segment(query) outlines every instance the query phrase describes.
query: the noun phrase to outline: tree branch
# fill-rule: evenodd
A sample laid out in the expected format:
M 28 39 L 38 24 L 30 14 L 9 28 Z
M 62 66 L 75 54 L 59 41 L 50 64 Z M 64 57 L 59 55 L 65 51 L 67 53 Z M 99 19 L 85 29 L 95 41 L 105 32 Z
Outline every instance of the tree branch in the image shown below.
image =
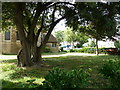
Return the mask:
M 57 23 L 58 23 L 63 19 L 66 17 L 61 17 L 61 18 L 57 20 L 51 24 L 49 30 L 45 36 L 44 39 L 39 48 L 41 49 L 41 51 L 42 53 L 48 40 L 53 30 Z
M 42 29 L 44 25 L 43 26 L 44 22 L 44 15 L 45 11 L 42 16 L 41 25 L 41 26 L 38 30 L 37 34 L 36 35 L 36 39 L 38 40 L 39 35 L 42 30 Z

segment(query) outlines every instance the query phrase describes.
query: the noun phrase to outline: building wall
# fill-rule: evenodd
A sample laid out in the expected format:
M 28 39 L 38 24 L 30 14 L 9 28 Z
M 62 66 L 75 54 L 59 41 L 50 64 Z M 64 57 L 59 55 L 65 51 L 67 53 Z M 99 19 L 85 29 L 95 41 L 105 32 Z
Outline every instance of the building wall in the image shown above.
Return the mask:
M 4 39 L 0 42 L 2 42 L 0 46 L 0 47 L 2 54 L 17 54 L 19 49 L 20 49 L 21 45 L 19 40 L 17 40 L 16 34 L 16 30 L 14 29 L 13 28 L 10 32 L 10 40 L 5 40 L 5 35 L 4 33 L 1 37 Z M 51 50 L 53 52 L 58 52 L 58 44 L 56 44 L 56 47 L 52 47 L 52 43 L 47 43 L 47 45 Z M 2 47 L 2 48 L 1 49 L 1 47 Z
M 2 48 L 2 53 L 5 54 L 17 54 L 19 49 L 20 49 L 21 45 L 20 46 L 20 42 L 21 41 L 17 40 L 16 35 L 16 30 L 14 29 L 13 28 L 10 32 L 10 40 L 5 40 L 5 34 L 3 34 Z
M 52 52 L 58 52 L 59 50 L 58 42 L 57 44 L 56 42 L 56 47 L 52 47 L 52 43 L 47 43 L 47 45 L 45 46 L 49 47 Z
M 107 48 L 115 48 L 114 43 L 113 41 L 98 41 L 98 47 L 100 48 L 104 48 L 102 47 Z

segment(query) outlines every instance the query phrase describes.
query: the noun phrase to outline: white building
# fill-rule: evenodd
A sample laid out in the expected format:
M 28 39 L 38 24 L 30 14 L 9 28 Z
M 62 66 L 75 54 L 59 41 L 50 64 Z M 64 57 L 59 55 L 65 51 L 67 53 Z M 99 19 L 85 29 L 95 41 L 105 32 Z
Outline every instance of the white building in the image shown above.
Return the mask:
M 99 42 L 98 40 L 98 48 L 115 48 L 114 43 L 114 41 L 107 40 L 105 41 L 100 40 Z M 84 44 L 83 46 L 88 46 L 88 45 L 91 41 L 95 41 L 96 40 L 92 38 L 91 40 L 89 37 L 88 41 L 90 42 Z

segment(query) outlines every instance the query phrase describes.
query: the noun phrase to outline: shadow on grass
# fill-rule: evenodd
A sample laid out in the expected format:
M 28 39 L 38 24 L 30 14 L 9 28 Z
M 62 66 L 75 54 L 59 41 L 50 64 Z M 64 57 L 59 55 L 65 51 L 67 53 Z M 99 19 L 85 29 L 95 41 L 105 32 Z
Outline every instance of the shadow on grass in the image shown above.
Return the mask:
M 43 70 L 35 69 L 31 70 L 23 69 L 25 70 L 22 69 L 20 70 L 15 70 L 15 72 L 11 74 L 9 74 L 9 78 L 14 80 L 17 79 L 21 79 L 25 77 L 34 78 L 44 78 L 45 74 L 46 76 L 48 72 L 47 71 L 49 70 Z
M 116 57 L 114 56 L 86 56 L 88 57 L 80 56 L 74 56 L 70 57 L 72 56 L 69 56 L 65 57 L 59 57 L 49 58 L 45 58 L 43 59 L 45 63 L 46 63 L 51 66 L 46 68 L 45 67 L 41 67 L 36 69 L 37 68 L 33 68 L 29 69 L 30 68 L 22 69 L 21 67 L 21 69 L 18 67 L 14 67 L 15 71 L 14 73 L 10 74 L 10 78 L 12 79 L 16 79 L 26 77 L 31 77 L 29 78 L 35 77 L 40 78 L 45 76 L 48 72 L 50 70 L 54 67 L 59 67 L 59 68 L 67 70 L 78 69 L 82 68 L 85 69 L 91 68 L 97 70 L 104 62 L 102 61 L 107 60 L 108 60 L 112 58 L 113 60 L 113 58 L 117 58 L 117 55 Z M 3 62 L 7 63 L 12 63 L 16 61 L 14 60 L 7 60 Z
M 14 72 L 10 74 L 9 75 L 10 79 L 14 79 L 13 80 L 17 79 L 21 79 L 25 77 L 36 78 L 42 78 L 47 75 L 48 71 L 52 69 L 54 67 L 56 67 L 67 70 L 78 69 L 82 68 L 85 69 L 92 68 L 93 72 L 92 70 L 91 76 L 93 81 L 92 80 L 91 87 L 94 87 L 96 84 L 96 87 L 100 86 L 98 87 L 103 86 L 101 85 L 106 83 L 107 82 L 105 80 L 101 78 L 98 74 L 97 69 L 101 67 L 102 63 L 103 65 L 104 63 L 103 61 L 111 59 L 120 59 L 120 57 L 118 56 L 110 56 L 106 55 L 104 56 L 69 56 L 61 57 L 47 58 L 43 58 L 43 61 L 47 64 L 51 66 L 46 68 L 45 67 L 41 67 L 37 69 L 31 68 L 27 68 L 23 69 L 18 67 L 13 67 Z M 7 60 L 9 61 L 5 60 L 7 61 L 5 62 L 3 59 L 4 63 L 15 63 L 17 61 L 15 60 L 9 60 L 11 61 Z M 104 88 L 105 85 L 103 85 Z M 105 83 L 103 83 L 104 81 Z

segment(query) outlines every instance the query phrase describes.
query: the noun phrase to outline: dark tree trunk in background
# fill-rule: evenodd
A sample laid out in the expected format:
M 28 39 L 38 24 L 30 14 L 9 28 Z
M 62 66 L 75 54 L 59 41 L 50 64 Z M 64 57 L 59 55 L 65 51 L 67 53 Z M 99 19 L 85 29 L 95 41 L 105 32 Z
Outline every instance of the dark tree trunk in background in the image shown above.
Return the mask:
M 96 39 L 96 55 L 98 56 L 99 55 L 98 48 L 98 39 Z

